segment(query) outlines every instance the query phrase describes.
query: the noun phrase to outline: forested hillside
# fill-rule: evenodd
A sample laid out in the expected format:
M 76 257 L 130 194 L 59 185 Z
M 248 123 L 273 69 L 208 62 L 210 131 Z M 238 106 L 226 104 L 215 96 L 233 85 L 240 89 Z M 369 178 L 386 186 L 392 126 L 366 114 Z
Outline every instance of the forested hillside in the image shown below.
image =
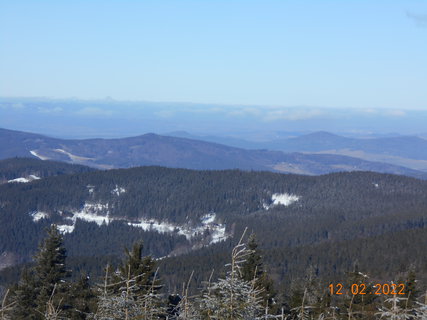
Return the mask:
M 413 266 L 421 279 L 425 279 L 427 254 L 423 248 L 426 238 L 427 182 L 407 177 L 367 172 L 338 173 L 315 177 L 264 172 L 244 172 L 236 170 L 212 171 L 197 171 L 156 167 L 138 168 L 91 172 L 49 177 L 24 184 L 12 183 L 0 185 L 0 248 L 3 268 L 18 263 L 28 262 L 44 233 L 44 229 L 55 223 L 63 234 L 71 265 L 78 269 L 102 273 L 102 264 L 109 260 L 116 261 L 122 254 L 124 248 L 139 240 L 144 240 L 146 253 L 158 257 L 169 256 L 161 262 L 162 274 L 168 288 L 177 289 L 192 270 L 196 271 L 191 284 L 197 287 L 214 268 L 219 271 L 236 239 L 246 227 L 256 233 L 272 278 L 278 283 L 289 285 L 293 279 L 304 276 L 308 267 L 314 267 L 318 276 L 327 279 L 339 279 L 358 262 L 361 269 L 378 279 L 392 280 Z M 6 268 L 2 274 L 13 272 Z M 3 282 L 9 277 L 1 276 Z
M 147 319 L 194 320 L 251 320 L 274 319 L 289 320 L 332 319 L 336 320 L 353 319 L 375 320 L 380 319 L 396 320 L 401 319 L 420 320 L 427 318 L 427 298 L 424 294 L 413 266 L 395 280 L 382 282 L 360 271 L 357 263 L 341 280 L 328 282 L 321 278 L 313 265 L 307 269 L 305 277 L 296 278 L 290 287 L 278 288 L 277 282 L 272 280 L 270 271 L 266 268 L 255 234 L 247 235 L 247 228 L 229 251 L 226 265 L 221 267 L 220 275 L 215 275 L 213 270 L 197 288 L 191 288 L 192 278 L 201 276 L 199 270 L 193 270 L 198 264 L 193 261 L 193 269 L 179 294 L 165 286 L 156 260 L 143 254 L 143 241 L 136 241 L 130 249 L 125 248 L 125 255 L 122 260 L 114 265 L 106 263 L 102 277 L 96 277 L 95 282 L 88 277 L 86 271 L 74 270 L 71 274 L 67 262 L 67 251 L 57 227 L 54 223 L 47 231 L 47 235 L 40 245 L 33 264 L 22 271 L 19 282 L 12 285 L 2 293 L 0 312 L 3 319 L 63 320 L 68 319 L 135 320 Z
M 371 171 L 409 176 L 423 179 L 427 179 L 427 172 L 387 163 L 363 160 L 357 157 L 332 154 L 317 154 L 289 153 L 267 150 L 263 147 L 257 150 L 249 150 L 205 141 L 160 135 L 151 133 L 132 137 L 113 139 L 60 139 L 29 133 L 4 129 L 0 128 L 0 159 L 15 157 L 32 157 L 36 159 L 61 161 L 69 163 L 85 165 L 101 169 L 126 168 L 141 166 L 159 166 L 200 170 L 221 170 L 230 169 L 251 170 L 314 175 L 343 171 Z
M 35 179 L 58 175 L 70 174 L 94 171 L 96 169 L 80 165 L 68 164 L 63 162 L 47 161 L 43 161 L 38 159 L 28 158 L 12 158 L 10 159 L 0 160 L 0 184 L 16 179 L 23 178 L 27 178 L 31 176 L 35 176 Z

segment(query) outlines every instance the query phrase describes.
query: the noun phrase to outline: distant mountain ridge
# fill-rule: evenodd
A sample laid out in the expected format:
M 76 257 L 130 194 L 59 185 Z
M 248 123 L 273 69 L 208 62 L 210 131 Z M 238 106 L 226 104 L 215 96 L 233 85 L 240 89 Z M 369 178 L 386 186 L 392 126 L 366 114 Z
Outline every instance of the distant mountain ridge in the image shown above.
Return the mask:
M 320 153 L 343 155 L 376 162 L 384 162 L 417 170 L 427 172 L 427 140 L 417 136 L 400 136 L 360 138 L 346 137 L 323 131 L 320 131 L 295 137 L 276 139 L 262 142 L 248 141 L 231 137 L 205 136 L 198 136 L 183 132 L 172 132 L 171 135 L 176 136 L 187 137 L 212 142 L 222 143 L 226 145 L 251 149 L 266 149 L 287 152 Z
M 427 173 L 398 166 L 383 163 L 366 161 L 353 157 L 329 154 L 318 154 L 284 153 L 280 151 L 258 150 L 249 150 L 198 140 L 158 135 L 150 133 L 134 137 L 114 139 L 97 139 L 71 140 L 52 138 L 36 134 L 0 129 L 0 159 L 15 157 L 31 157 L 43 160 L 52 160 L 84 165 L 103 169 L 124 168 L 139 166 L 156 165 L 169 167 L 205 170 L 238 169 L 245 170 L 268 171 L 314 175 L 340 171 L 372 171 L 405 175 L 421 178 L 427 178 Z

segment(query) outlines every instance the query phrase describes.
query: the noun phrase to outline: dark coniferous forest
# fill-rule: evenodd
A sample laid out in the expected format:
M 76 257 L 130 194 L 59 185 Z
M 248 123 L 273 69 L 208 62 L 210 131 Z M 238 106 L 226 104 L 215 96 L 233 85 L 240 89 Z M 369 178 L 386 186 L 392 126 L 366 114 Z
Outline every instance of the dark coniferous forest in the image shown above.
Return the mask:
M 0 162 L 0 175 L 4 181 L 0 186 L 0 280 L 3 298 L 2 316 L 13 319 L 203 319 L 339 319 L 421 319 L 425 314 L 425 299 L 427 262 L 426 243 L 427 182 L 408 177 L 368 172 L 337 173 L 320 176 L 307 176 L 234 170 L 206 171 L 152 167 L 97 171 L 83 167 L 25 159 L 12 159 Z M 7 181 L 31 175 L 42 178 L 23 183 Z M 400 284 L 401 294 L 392 295 L 387 289 Z M 372 291 L 379 288 L 381 295 Z

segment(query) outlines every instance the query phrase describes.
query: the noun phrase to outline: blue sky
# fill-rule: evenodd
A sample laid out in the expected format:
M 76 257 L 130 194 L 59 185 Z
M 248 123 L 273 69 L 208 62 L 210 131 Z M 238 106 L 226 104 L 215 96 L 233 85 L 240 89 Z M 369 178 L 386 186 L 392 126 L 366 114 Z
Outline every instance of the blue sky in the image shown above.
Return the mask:
M 366 108 L 386 108 L 394 110 L 427 109 L 427 1 L 396 1 L 202 1 L 13 1 L 0 1 L 0 97 L 39 97 L 97 99 L 109 96 L 119 100 L 166 101 L 224 104 L 299 107 Z

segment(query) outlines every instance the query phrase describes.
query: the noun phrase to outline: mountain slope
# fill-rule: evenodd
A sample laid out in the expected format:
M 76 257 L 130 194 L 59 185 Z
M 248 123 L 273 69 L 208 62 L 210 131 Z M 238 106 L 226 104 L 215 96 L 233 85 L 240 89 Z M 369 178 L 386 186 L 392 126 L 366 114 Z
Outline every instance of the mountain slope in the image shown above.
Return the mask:
M 392 175 L 367 172 L 337 173 L 320 176 L 287 175 L 268 172 L 245 172 L 236 170 L 214 171 L 199 171 L 154 167 L 137 168 L 90 172 L 49 177 L 24 184 L 0 184 L 0 256 L 16 256 L 15 262 L 28 261 L 46 227 L 55 222 L 64 234 L 69 256 L 74 259 L 102 256 L 119 256 L 125 246 L 129 247 L 134 241 L 143 239 L 148 253 L 157 256 L 177 256 L 190 252 L 182 258 L 170 258 L 179 266 L 188 271 L 190 261 L 209 273 L 214 263 L 222 263 L 214 257 L 228 255 L 229 248 L 245 227 L 256 233 L 268 255 L 268 259 L 277 281 L 300 274 L 311 263 L 317 265 L 322 274 L 340 276 L 350 269 L 355 260 L 360 260 L 363 270 L 380 272 L 381 268 L 385 271 L 375 276 L 379 278 L 400 272 L 402 267 L 412 263 L 422 270 L 427 260 L 427 253 L 423 248 L 426 235 L 427 181 Z M 374 251 L 378 253 L 375 261 L 368 259 Z M 409 240 L 411 244 L 410 250 L 403 249 Z M 324 254 L 316 248 L 333 252 Z M 187 280 L 180 278 L 178 283 Z
M 197 140 L 148 134 L 131 138 L 111 139 L 63 140 L 25 133 L 2 129 L 0 133 L 0 158 L 19 156 L 30 156 L 45 160 L 49 159 L 107 169 L 112 168 L 124 168 L 145 165 L 158 165 L 170 167 L 194 169 L 225 169 L 260 170 L 306 174 L 321 174 L 340 171 L 354 171 L 358 170 L 384 172 L 426 178 L 427 174 L 404 167 L 366 161 L 351 157 L 336 155 L 313 154 L 309 155 L 295 153 L 287 154 L 279 151 L 257 150 L 248 150 Z
M 0 160 L 0 183 L 20 181 L 25 182 L 25 180 L 31 180 L 43 178 L 50 176 L 78 173 L 94 171 L 95 169 L 86 166 L 70 164 L 61 162 L 47 161 L 43 161 L 38 159 L 26 158 L 12 158 L 10 159 Z

